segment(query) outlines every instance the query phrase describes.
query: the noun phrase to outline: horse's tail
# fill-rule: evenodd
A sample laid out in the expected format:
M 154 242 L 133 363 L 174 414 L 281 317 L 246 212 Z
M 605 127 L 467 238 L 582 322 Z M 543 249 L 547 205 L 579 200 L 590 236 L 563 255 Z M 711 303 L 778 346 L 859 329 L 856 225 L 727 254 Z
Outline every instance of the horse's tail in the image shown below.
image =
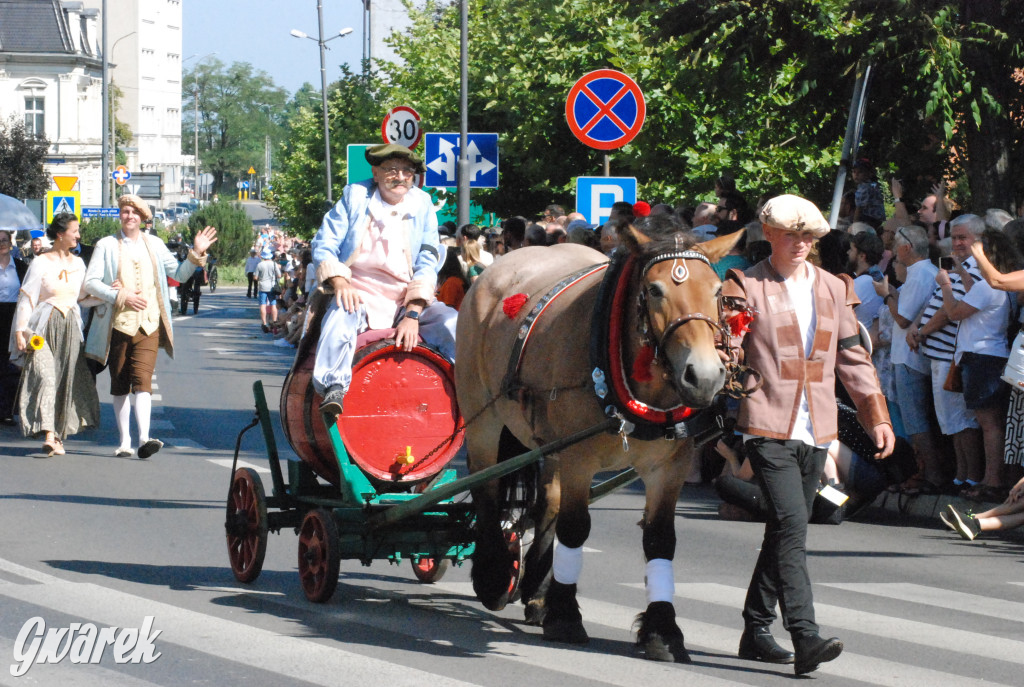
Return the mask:
M 498 509 L 499 513 L 509 513 L 513 511 L 525 512 L 533 515 L 532 511 L 537 502 L 541 472 L 540 461 L 536 461 L 514 472 L 502 477 L 499 482 L 499 498 Z M 521 443 L 507 427 L 503 427 L 499 440 L 498 453 L 498 463 L 517 457 L 531 450 Z

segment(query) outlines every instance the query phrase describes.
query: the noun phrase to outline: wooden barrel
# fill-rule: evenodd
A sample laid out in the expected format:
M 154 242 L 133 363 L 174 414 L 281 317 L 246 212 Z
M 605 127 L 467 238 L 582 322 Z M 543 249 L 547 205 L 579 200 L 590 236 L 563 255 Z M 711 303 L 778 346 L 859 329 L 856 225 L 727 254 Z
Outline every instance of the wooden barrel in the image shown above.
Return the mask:
M 456 454 L 463 443 L 463 432 L 455 433 L 462 420 L 457 405 L 452 364 L 432 349 L 421 345 L 410 352 L 400 351 L 388 341 L 379 341 L 360 348 L 354 357 L 352 382 L 344 401 L 344 414 L 337 419 L 339 433 L 352 461 L 384 492 L 407 488 L 435 476 Z M 310 303 L 315 313 L 282 388 L 280 403 L 280 413 L 285 435 L 294 452 L 319 476 L 335 486 L 340 486 L 340 472 L 331 441 L 319 410 L 322 399 L 313 389 L 312 374 L 323 303 Z

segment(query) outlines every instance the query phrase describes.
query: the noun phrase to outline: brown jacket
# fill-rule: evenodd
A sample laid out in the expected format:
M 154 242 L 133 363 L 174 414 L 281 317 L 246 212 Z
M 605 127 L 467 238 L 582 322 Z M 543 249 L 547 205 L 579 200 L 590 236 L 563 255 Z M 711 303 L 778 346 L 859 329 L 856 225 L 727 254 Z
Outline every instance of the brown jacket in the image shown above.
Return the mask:
M 857 407 L 859 422 L 869 431 L 878 424 L 891 424 L 886 406 L 869 353 L 856 339 L 859 329 L 853 308 L 858 302 L 850 277 L 836 277 L 816 267 L 814 284 L 816 320 L 812 350 L 809 357 L 804 356 L 804 339 L 782 278 L 766 259 L 742 272 L 730 269 L 723 285 L 723 295 L 742 299 L 757 312 L 743 343 L 746 364 L 758 371 L 763 379 L 763 386 L 741 402 L 736 431 L 777 439 L 789 439 L 792 434 L 803 390 L 807 395 L 814 437 L 818 445 L 826 443 L 837 437 L 837 415 L 835 380 L 837 374 Z

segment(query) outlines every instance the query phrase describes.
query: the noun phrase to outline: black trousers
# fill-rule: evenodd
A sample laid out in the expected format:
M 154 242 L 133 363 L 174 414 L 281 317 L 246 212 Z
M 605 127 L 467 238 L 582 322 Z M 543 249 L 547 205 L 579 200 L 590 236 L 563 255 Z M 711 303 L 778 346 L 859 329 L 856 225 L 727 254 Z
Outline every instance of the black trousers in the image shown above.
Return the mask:
M 255 273 L 251 272 L 246 273 L 248 280 L 247 298 L 255 298 L 258 293 L 258 285 L 255 278 Z
M 809 517 L 828 450 L 813 447 L 800 441 L 757 438 L 744 443 L 756 478 L 763 490 L 768 516 L 761 550 L 748 589 L 742 616 L 747 626 L 769 626 L 775 619 L 775 605 L 779 605 L 785 628 L 794 636 L 819 631 L 815 621 L 811 585 L 806 563 L 806 540 Z

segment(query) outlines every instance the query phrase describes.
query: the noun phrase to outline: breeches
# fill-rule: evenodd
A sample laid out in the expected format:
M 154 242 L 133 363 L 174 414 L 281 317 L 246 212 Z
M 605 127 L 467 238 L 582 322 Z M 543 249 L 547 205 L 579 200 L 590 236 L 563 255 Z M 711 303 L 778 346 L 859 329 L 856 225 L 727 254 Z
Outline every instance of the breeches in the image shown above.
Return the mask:
M 159 328 L 148 336 L 140 329 L 133 337 L 115 329 L 112 333 L 108 359 L 111 382 L 111 395 L 120 396 L 136 392 L 152 392 L 152 377 L 155 367 L 159 343 Z

